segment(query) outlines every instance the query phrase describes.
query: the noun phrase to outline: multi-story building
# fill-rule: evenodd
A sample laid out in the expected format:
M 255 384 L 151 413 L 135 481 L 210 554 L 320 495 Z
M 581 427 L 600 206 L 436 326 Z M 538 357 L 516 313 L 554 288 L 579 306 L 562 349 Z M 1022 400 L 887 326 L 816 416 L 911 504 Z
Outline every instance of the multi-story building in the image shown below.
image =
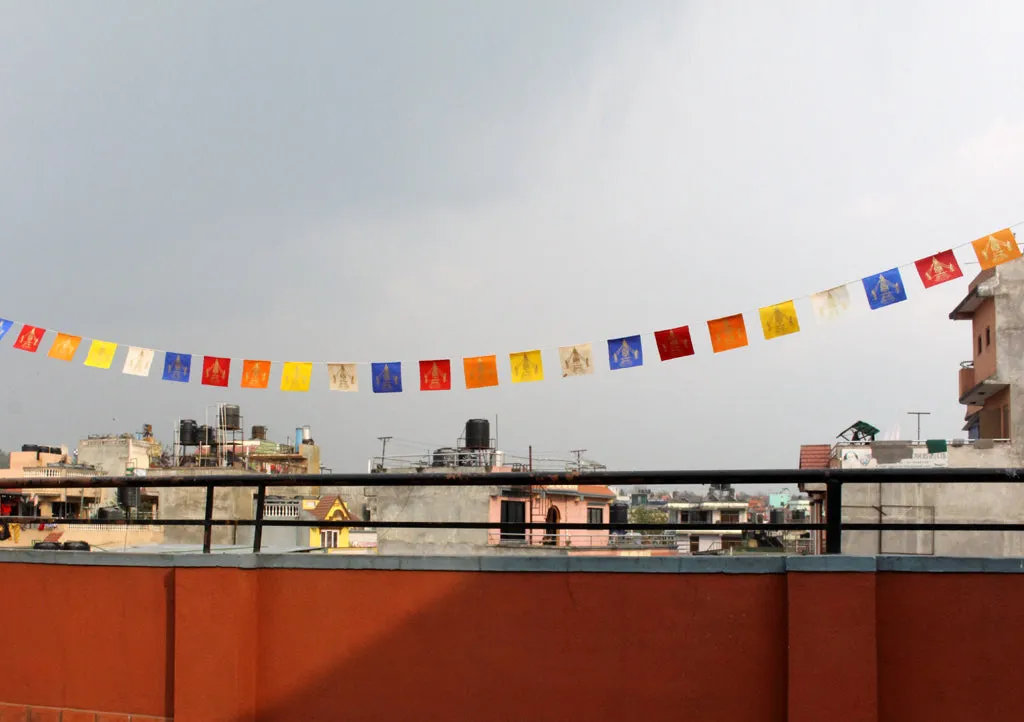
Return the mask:
M 706 523 L 708 528 L 693 530 L 677 530 L 679 552 L 690 554 L 724 552 L 743 546 L 744 532 L 740 530 L 715 529 L 718 524 L 748 523 L 748 502 L 733 500 L 705 500 L 697 502 L 671 502 L 667 504 L 668 522 L 673 524 L 694 523 Z

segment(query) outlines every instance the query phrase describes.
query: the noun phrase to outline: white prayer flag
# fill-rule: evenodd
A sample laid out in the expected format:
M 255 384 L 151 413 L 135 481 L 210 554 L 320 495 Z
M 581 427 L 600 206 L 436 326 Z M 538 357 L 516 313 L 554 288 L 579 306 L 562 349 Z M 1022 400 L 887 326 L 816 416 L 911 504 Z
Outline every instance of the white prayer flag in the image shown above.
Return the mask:
M 123 368 L 123 373 L 126 374 L 145 377 L 149 375 L 154 358 L 154 350 L 145 348 L 134 347 L 130 347 Z
M 594 366 L 592 355 L 592 347 L 589 343 L 559 348 L 560 365 L 563 377 L 593 374 Z
M 813 310 L 819 323 L 823 323 L 833 320 L 850 309 L 850 296 L 847 286 L 843 285 L 814 294 L 810 297 Z
M 356 363 L 327 363 L 330 386 L 330 391 L 358 392 L 358 381 Z

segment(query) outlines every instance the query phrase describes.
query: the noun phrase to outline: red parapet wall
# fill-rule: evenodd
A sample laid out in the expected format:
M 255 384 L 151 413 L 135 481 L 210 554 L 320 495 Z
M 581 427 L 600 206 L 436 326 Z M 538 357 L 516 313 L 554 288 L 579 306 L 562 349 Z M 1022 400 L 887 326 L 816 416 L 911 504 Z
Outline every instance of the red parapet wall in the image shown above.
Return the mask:
M 155 557 L 150 566 L 0 562 L 6 592 L 0 601 L 11 634 L 24 634 L 0 659 L 0 721 L 39 719 L 270 722 L 295 720 L 622 720 L 630 719 L 873 721 L 1024 719 L 1024 700 L 1015 692 L 1017 638 L 1024 635 L 1024 574 L 792 570 L 800 564 L 779 559 L 751 560 L 746 574 L 719 560 L 634 560 L 646 569 L 682 564 L 684 571 L 408 571 L 368 569 L 174 567 L 175 560 Z M 509 568 L 530 568 L 530 559 L 508 560 Z M 619 559 L 608 570 L 629 568 Z M 381 564 L 384 559 L 358 562 L 362 566 Z

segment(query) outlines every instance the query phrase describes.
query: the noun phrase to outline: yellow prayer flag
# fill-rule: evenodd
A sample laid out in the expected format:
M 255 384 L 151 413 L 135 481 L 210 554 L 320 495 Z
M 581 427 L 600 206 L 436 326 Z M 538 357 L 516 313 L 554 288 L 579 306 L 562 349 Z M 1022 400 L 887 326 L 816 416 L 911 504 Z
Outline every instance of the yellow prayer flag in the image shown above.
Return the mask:
M 765 307 L 759 309 L 761 323 L 765 339 L 771 339 L 790 334 L 799 332 L 800 328 L 794 302 L 790 300 L 779 304 Z
M 118 344 L 111 342 L 92 340 L 84 365 L 96 368 L 105 369 L 110 369 L 112 362 Z
M 1013 259 L 1021 257 L 1021 252 L 1011 229 L 1007 228 L 971 242 L 983 271 Z
M 282 371 L 281 390 L 295 392 L 307 392 L 310 387 L 312 368 L 312 362 L 284 362 Z
M 513 383 L 531 382 L 543 380 L 543 367 L 541 350 L 532 350 L 510 354 L 510 360 Z
M 49 357 L 64 361 L 71 361 L 82 339 L 79 337 L 61 333 L 58 333 L 56 338 L 48 353 Z

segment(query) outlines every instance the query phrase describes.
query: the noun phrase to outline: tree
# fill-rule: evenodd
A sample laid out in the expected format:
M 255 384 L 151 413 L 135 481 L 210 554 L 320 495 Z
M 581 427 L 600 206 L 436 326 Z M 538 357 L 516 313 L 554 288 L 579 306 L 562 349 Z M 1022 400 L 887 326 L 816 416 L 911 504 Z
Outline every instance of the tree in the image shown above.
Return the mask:
M 649 507 L 634 507 L 630 509 L 629 518 L 630 523 L 639 524 L 658 524 L 667 523 L 668 519 L 668 515 L 666 511 L 660 509 Z M 646 529 L 638 531 L 643 535 L 659 535 L 665 533 L 663 529 Z

